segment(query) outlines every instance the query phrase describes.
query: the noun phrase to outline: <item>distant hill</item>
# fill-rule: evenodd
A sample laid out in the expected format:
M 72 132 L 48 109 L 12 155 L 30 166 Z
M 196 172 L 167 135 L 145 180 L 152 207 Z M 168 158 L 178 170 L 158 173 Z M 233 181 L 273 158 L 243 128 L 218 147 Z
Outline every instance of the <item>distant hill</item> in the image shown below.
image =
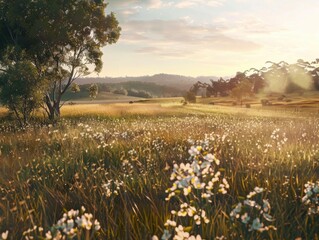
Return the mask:
M 101 82 L 95 83 L 98 85 L 99 93 L 106 92 L 113 92 L 114 90 L 123 89 L 127 90 L 144 91 L 148 93 L 153 97 L 169 97 L 182 96 L 184 93 L 184 91 L 173 87 L 163 85 L 159 85 L 155 83 L 151 82 L 130 81 L 130 82 L 107 83 L 99 83 Z M 74 100 L 77 99 L 87 98 L 89 95 L 89 91 L 88 91 L 90 84 L 83 84 L 79 86 L 80 88 L 80 93 L 73 94 L 70 90 L 66 92 L 66 99 L 70 98 Z
M 165 86 L 172 88 L 178 89 L 180 91 L 187 91 L 192 85 L 198 81 L 210 83 L 210 79 L 216 80 L 218 78 L 214 76 L 208 76 L 192 77 L 179 75 L 165 74 L 158 74 L 151 76 L 129 77 L 118 77 L 114 78 L 110 77 L 100 77 L 92 78 L 94 77 L 79 78 L 76 82 L 80 85 L 95 83 L 107 83 L 105 84 L 112 83 L 137 82 L 150 83 L 154 83 L 158 85 Z

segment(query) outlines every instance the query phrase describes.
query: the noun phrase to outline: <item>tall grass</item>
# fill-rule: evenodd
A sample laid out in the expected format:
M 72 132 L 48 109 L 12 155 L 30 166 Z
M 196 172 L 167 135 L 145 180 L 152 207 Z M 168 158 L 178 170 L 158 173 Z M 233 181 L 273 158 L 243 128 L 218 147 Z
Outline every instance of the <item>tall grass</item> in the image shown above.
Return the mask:
M 98 234 L 94 235 L 94 239 L 150 239 L 154 235 L 161 236 L 167 227 L 163 225 L 172 217 L 171 211 L 179 207 L 181 198 L 173 198 L 166 202 L 167 194 L 166 190 L 172 186 L 170 177 L 175 165 L 190 162 L 188 150 L 193 146 L 201 145 L 205 138 L 210 140 L 210 147 L 206 150 L 220 160 L 219 169 L 229 184 L 229 188 L 226 194 L 213 196 L 205 207 L 206 215 L 209 221 L 199 232 L 193 221 L 181 220 L 190 233 L 200 233 L 206 239 L 224 238 L 233 239 L 312 239 L 318 238 L 319 219 L 318 215 L 308 215 L 308 206 L 303 203 L 305 184 L 309 181 L 315 182 L 319 177 L 319 120 L 315 117 L 301 118 L 297 115 L 290 114 L 282 117 L 267 116 L 269 117 L 216 113 L 204 111 L 197 115 L 186 108 L 176 114 L 155 111 L 150 114 L 140 114 L 140 111 L 127 113 L 121 107 L 113 110 L 110 118 L 101 109 L 101 114 L 92 114 L 89 109 L 85 114 L 73 112 L 69 109 L 64 110 L 68 116 L 56 125 L 39 125 L 22 130 L 5 123 L 0 126 L 0 146 L 1 171 L 0 180 L 0 233 L 9 230 L 9 239 L 21 239 L 28 229 L 41 226 L 44 233 L 50 230 L 67 210 L 84 208 L 100 222 L 101 228 Z M 271 214 L 274 219 L 271 224 L 278 229 L 261 232 L 251 232 L 243 223 L 231 219 L 230 214 L 234 207 L 245 198 L 256 187 L 264 188 L 264 198 L 271 202 Z M 112 111 L 107 106 L 104 111 Z

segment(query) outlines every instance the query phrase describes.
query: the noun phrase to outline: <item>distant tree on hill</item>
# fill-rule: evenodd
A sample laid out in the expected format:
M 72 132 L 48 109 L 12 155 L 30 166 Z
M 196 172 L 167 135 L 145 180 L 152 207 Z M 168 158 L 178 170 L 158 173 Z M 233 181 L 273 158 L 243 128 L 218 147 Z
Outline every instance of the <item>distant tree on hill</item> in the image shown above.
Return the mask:
M 89 95 L 91 99 L 95 99 L 97 97 L 98 93 L 98 85 L 94 83 L 90 85 L 89 90 Z
M 72 83 L 71 88 L 70 87 L 71 92 L 75 93 L 80 92 L 80 88 L 78 84 L 74 83 Z

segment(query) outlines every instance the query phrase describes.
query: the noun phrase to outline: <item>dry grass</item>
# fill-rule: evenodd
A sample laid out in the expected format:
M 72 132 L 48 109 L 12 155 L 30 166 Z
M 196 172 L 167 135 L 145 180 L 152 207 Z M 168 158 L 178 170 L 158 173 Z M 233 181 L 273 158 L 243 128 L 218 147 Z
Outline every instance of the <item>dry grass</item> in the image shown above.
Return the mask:
M 161 114 L 168 114 L 175 111 L 162 106 L 161 104 L 151 103 L 137 103 L 131 104 L 119 103 L 114 104 L 82 104 L 62 107 L 62 115 L 68 117 L 74 117 L 91 115 L 96 116 L 110 116 L 115 117 L 135 115 L 142 115 L 149 116 Z
M 0 118 L 5 116 L 8 112 L 9 111 L 5 108 L 0 106 Z

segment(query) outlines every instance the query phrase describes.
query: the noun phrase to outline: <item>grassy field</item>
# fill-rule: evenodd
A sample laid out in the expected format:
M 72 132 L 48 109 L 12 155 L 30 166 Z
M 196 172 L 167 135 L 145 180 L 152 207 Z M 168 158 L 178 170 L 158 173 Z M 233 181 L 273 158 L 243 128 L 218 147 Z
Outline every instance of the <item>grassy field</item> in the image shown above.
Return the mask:
M 16 128 L 4 109 L 0 109 L 0 159 L 1 163 L 0 186 L 0 235 L 0 239 L 18 239 L 155 239 L 190 239 L 226 239 L 319 239 L 319 114 L 318 97 L 313 94 L 305 95 L 291 95 L 284 100 L 278 100 L 278 96 L 268 96 L 273 102 L 272 106 L 262 107 L 258 98 L 250 100 L 251 108 L 232 106 L 232 100 L 223 98 L 198 99 L 199 103 L 183 105 L 180 98 L 164 99 L 153 99 L 147 102 L 110 104 L 66 105 L 62 110 L 63 119 L 54 125 L 39 122 L 26 129 Z

